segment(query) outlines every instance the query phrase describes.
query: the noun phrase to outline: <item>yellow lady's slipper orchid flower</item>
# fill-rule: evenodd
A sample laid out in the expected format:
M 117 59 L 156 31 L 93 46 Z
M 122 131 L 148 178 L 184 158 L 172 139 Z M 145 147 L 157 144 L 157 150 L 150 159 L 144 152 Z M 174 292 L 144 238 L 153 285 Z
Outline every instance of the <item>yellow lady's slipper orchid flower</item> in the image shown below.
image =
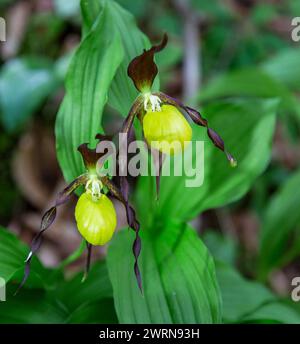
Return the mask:
M 192 131 L 191 127 L 183 115 L 175 106 L 169 105 L 162 105 L 161 111 L 147 111 L 143 119 L 143 129 L 145 138 L 149 146 L 158 150 L 163 153 L 173 155 L 183 151 L 185 147 L 185 142 L 190 142 L 192 137 Z
M 131 130 L 133 127 L 135 116 L 141 122 L 145 139 L 150 147 L 159 151 L 160 155 L 156 162 L 158 173 L 156 180 L 157 197 L 159 193 L 160 175 L 164 158 L 164 154 L 169 155 L 173 155 L 185 149 L 187 145 L 183 142 L 191 140 L 192 134 L 191 127 L 183 115 L 187 116 L 197 125 L 204 127 L 210 140 L 217 148 L 223 152 L 232 167 L 237 167 L 237 160 L 228 152 L 222 139 L 210 126 L 207 119 L 202 116 L 199 111 L 186 105 L 179 100 L 159 91 L 155 91 L 151 88 L 158 73 L 158 68 L 154 60 L 154 56 L 166 47 L 168 39 L 166 33 L 162 40 L 158 45 L 154 45 L 149 49 L 144 51 L 139 55 L 132 59 L 128 66 L 127 73 L 132 80 L 136 88 L 140 93 L 132 105 L 121 129 L 121 134 L 127 134 L 129 142 L 133 136 Z M 156 151 L 151 152 L 156 158 Z
M 116 228 L 117 222 L 117 217 L 115 209 L 113 204 L 107 196 L 103 194 L 101 196 L 98 200 L 93 199 L 93 197 L 90 193 L 86 192 L 80 196 L 75 209 L 75 218 L 77 223 L 77 227 L 80 233 L 86 241 L 93 245 L 104 245 L 111 240 L 113 234 Z
M 138 265 L 138 259 L 141 248 L 141 240 L 139 236 L 140 225 L 136 218 L 134 209 L 128 204 L 128 199 L 107 176 L 98 175 L 96 166 L 100 158 L 106 153 L 97 153 L 95 149 L 90 149 L 86 143 L 79 146 L 78 149 L 82 156 L 86 169 L 85 173 L 76 178 L 63 190 L 59 193 L 53 206 L 46 212 L 42 218 L 39 232 L 32 241 L 31 245 L 31 249 L 25 261 L 25 267 L 23 279 L 16 292 L 20 290 L 25 283 L 30 273 L 31 260 L 40 247 L 43 234 L 52 224 L 56 217 L 57 207 L 68 202 L 71 196 L 79 186 L 85 186 L 85 192 L 80 196 L 75 209 L 75 216 L 79 232 L 86 241 L 88 253 L 84 278 L 85 279 L 88 273 L 91 259 L 92 245 L 104 245 L 111 239 L 116 228 L 117 222 L 117 215 L 113 204 L 110 200 L 103 192 L 106 192 L 118 200 L 124 205 L 126 212 L 128 224 L 135 232 L 135 239 L 133 243 L 134 265 L 134 270 L 139 288 L 142 290 L 142 285 L 141 276 Z M 97 138 L 109 140 L 108 136 L 98 134 Z

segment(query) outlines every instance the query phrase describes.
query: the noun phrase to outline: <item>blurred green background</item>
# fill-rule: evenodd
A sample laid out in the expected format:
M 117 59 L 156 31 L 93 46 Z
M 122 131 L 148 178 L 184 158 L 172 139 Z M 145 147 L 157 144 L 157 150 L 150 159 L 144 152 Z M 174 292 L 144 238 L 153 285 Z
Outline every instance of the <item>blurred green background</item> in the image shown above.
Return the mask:
M 236 119 L 261 124 L 250 140 L 252 150 L 240 166 L 241 170 L 249 162 L 249 178 L 238 182 L 230 195 L 225 194 L 219 199 L 228 197 L 231 203 L 210 198 L 203 193 L 200 206 L 191 205 L 192 220 L 187 218 L 214 257 L 223 301 L 223 321 L 230 323 L 241 322 L 300 323 L 300 304 L 291 300 L 292 279 L 300 275 L 300 172 L 299 168 L 300 156 L 300 43 L 292 40 L 292 18 L 300 16 L 300 2 L 292 0 L 200 0 L 161 0 L 157 1 L 137 0 L 117 0 L 119 4 L 135 17 L 139 28 L 155 43 L 165 31 L 170 39 L 167 49 L 157 56 L 162 91 L 205 109 L 204 116 L 210 116 L 233 154 L 238 154 L 248 127 L 241 128 Z M 54 128 L 56 115 L 64 95 L 64 81 L 73 52 L 80 43 L 82 23 L 79 0 L 38 0 L 24 1 L 2 0 L 0 4 L 0 16 L 6 19 L 7 41 L 0 43 L 0 263 L 0 275 L 9 280 L 7 302 L 0 302 L 0 322 L 47 323 L 113 322 L 131 320 L 114 309 L 113 294 L 106 266 L 102 261 L 106 254 L 106 248 L 94 250 L 94 264 L 86 284 L 80 284 L 84 256 L 80 238 L 73 217 L 75 200 L 62 207 L 53 228 L 46 235 L 28 287 L 15 297 L 11 296 L 24 271 L 22 265 L 28 250 L 27 246 L 38 229 L 42 214 L 53 202 L 57 193 L 65 183 L 56 158 Z M 123 117 L 107 106 L 103 120 L 103 126 L 109 133 L 120 129 Z M 143 191 L 138 191 L 136 196 L 140 216 L 146 218 L 145 211 L 147 206 L 141 206 Z M 126 226 L 125 214 L 121 206 L 117 204 L 119 228 Z M 266 119 L 276 106 L 276 126 Z M 263 159 L 255 165 L 254 159 L 264 154 Z M 220 165 L 212 163 L 217 176 Z M 141 183 L 138 190 L 147 190 L 147 185 Z M 230 141 L 235 134 L 239 139 Z

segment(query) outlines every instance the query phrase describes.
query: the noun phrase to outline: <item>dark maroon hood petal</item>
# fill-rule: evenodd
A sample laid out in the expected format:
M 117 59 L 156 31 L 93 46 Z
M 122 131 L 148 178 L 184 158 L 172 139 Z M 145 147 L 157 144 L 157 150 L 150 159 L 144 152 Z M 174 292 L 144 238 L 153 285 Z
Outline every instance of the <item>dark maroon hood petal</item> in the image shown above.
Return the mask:
M 160 52 L 166 46 L 168 39 L 167 35 L 165 33 L 160 44 L 152 47 L 148 50 L 144 50 L 142 54 L 134 58 L 130 63 L 127 71 L 128 75 L 133 81 L 136 88 L 141 92 L 146 91 L 150 91 L 154 80 L 158 72 L 158 68 L 154 61 L 154 57 L 155 53 Z
M 160 183 L 162 168 L 165 157 L 165 154 L 161 153 L 163 152 L 158 152 L 158 161 L 154 162 L 159 166 L 157 166 L 156 181 L 156 196 L 157 200 L 159 199 L 160 189 Z
M 97 161 L 104 155 L 96 152 L 96 149 L 91 149 L 88 147 L 88 143 L 82 143 L 78 148 L 78 150 L 82 156 L 82 158 L 84 162 L 84 164 L 87 170 L 95 169 L 97 164 Z

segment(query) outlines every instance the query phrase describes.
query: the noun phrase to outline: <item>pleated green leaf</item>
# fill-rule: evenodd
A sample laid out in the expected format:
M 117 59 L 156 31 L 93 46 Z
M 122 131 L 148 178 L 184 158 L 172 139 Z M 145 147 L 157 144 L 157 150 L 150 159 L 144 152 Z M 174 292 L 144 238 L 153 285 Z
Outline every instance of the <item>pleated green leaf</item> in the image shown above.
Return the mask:
M 255 281 L 248 280 L 241 276 L 239 272 L 232 267 L 219 261 L 216 265 L 217 276 L 221 291 L 223 303 L 223 318 L 225 323 L 238 323 L 245 317 L 250 314 L 251 314 L 264 305 L 274 301 L 275 297 L 270 290 L 269 290 L 263 285 Z
M 216 280 L 214 263 L 212 258 L 205 246 L 194 231 L 186 225 L 172 225 L 163 229 L 150 238 L 146 232 L 142 234 L 142 250 L 139 263 L 143 281 L 144 295 L 139 291 L 133 271 L 133 257 L 131 249 L 133 234 L 127 231 L 123 231 L 117 235 L 109 248 L 107 262 L 114 293 L 115 306 L 119 322 L 126 323 L 219 323 L 221 319 L 221 303 L 219 289 Z
M 113 80 L 109 94 L 108 104 L 120 112 L 121 116 L 126 116 L 132 104 L 138 93 L 131 80 L 127 75 L 127 67 L 132 59 L 143 52 L 143 49 L 149 48 L 150 44 L 148 38 L 138 29 L 134 16 L 120 6 L 117 2 L 110 0 L 101 0 L 97 1 L 82 1 L 82 6 L 83 16 L 85 20 L 86 26 L 91 27 L 96 12 L 107 6 L 112 16 L 112 30 L 115 30 L 120 33 L 121 38 L 124 51 L 124 57 Z
M 66 84 L 66 94 L 58 115 L 56 125 L 57 147 L 58 158 L 66 180 L 70 181 L 83 171 L 83 165 L 80 157 L 76 150 L 79 144 L 85 142 L 95 143 L 94 137 L 96 133 L 102 131 L 101 123 L 103 111 L 106 102 L 118 111 L 122 116 L 126 116 L 137 94 L 132 82 L 127 75 L 127 67 L 131 59 L 142 52 L 146 48 L 150 46 L 149 40 L 138 28 L 132 15 L 121 7 L 116 2 L 104 0 L 93 1 L 81 0 L 81 7 L 83 22 L 83 39 L 72 61 L 68 74 Z
M 57 117 L 56 124 L 57 151 L 58 159 L 64 175 L 65 179 L 69 182 L 79 175 L 84 171 L 84 167 L 80 155 L 77 151 L 77 147 L 82 143 L 88 142 L 92 146 L 96 144 L 95 135 L 102 131 L 101 122 L 103 109 L 107 101 L 108 90 L 119 66 L 123 58 L 123 50 L 120 38 L 117 32 L 112 29 L 113 17 L 108 7 L 104 6 L 91 30 L 82 41 L 72 60 L 68 73 L 66 83 L 66 94 Z
M 215 101 L 220 98 L 243 97 L 273 98 L 278 97 L 282 111 L 288 111 L 294 113 L 299 117 L 300 115 L 300 105 L 298 100 L 285 85 L 285 84 L 274 78 L 271 72 L 256 68 L 247 68 L 223 74 L 211 80 L 201 91 L 199 95 L 199 101 L 206 102 Z M 280 68 L 284 70 L 287 68 Z
M 280 300 L 265 286 L 258 282 L 244 278 L 235 268 L 221 262 L 217 262 L 216 266 L 217 276 L 221 291 L 223 303 L 223 319 L 225 323 L 300 323 L 300 318 L 299 313 L 287 304 Z
M 116 314 L 114 309 L 113 298 L 108 298 L 106 299 L 102 299 L 99 301 L 93 302 L 86 302 L 81 304 L 69 317 L 66 321 L 66 323 L 75 324 L 113 324 L 118 323 Z
M 263 306 L 254 312 L 245 316 L 242 320 L 242 322 L 253 323 L 257 324 L 258 323 L 273 323 L 278 324 L 276 323 L 285 324 L 300 324 L 300 317 L 299 313 L 292 308 L 279 301 L 275 302 L 269 303 Z
M 108 274 L 107 268 L 105 263 L 102 261 L 94 264 L 91 268 L 87 279 L 82 283 L 83 272 L 79 273 L 69 281 L 62 283 L 56 291 L 56 296 L 65 306 L 70 312 L 74 312 L 80 305 L 90 303 L 95 303 L 102 299 L 107 299 L 112 298 L 112 289 Z
M 273 197 L 266 211 L 263 222 L 260 239 L 260 248 L 259 271 L 260 277 L 264 279 L 267 277 L 269 272 L 273 269 L 287 264 L 298 256 L 300 251 L 299 231 L 300 211 L 299 213 L 300 203 L 300 196 L 298 192 L 294 192 L 299 188 L 300 182 L 300 171 L 295 172 Z
M 55 302 L 50 298 L 49 299 L 48 294 L 41 290 L 32 290 L 24 289 L 16 296 L 12 295 L 16 289 L 11 286 L 8 290 L 6 302 L 1 302 L 0 311 L 0 324 L 56 324 L 63 323 L 68 315 L 62 305 Z

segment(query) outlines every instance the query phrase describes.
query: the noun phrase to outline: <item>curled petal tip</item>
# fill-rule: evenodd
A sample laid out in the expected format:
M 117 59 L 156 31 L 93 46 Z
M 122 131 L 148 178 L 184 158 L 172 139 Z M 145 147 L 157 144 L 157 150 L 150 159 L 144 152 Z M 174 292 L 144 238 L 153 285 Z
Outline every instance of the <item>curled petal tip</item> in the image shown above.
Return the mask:
M 233 168 L 237 167 L 237 161 L 229 152 L 225 151 L 225 153 L 229 162 L 232 168 L 233 166 Z
M 237 164 L 237 162 L 238 161 L 233 158 L 231 158 L 230 161 L 231 168 L 232 166 L 233 168 L 237 167 L 238 162 Z
M 24 262 L 26 263 L 30 260 L 32 256 L 32 252 L 31 251 Z

